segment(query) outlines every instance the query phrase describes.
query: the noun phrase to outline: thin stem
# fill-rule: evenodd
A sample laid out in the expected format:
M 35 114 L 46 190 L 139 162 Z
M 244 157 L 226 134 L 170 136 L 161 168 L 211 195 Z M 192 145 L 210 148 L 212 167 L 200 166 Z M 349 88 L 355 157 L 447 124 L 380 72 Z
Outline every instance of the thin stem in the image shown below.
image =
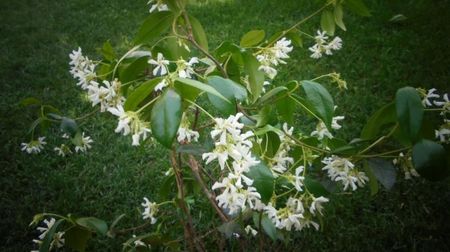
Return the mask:
M 383 136 L 378 139 L 373 143 L 363 150 L 358 153 L 357 155 L 360 155 L 368 151 L 375 146 L 391 136 L 395 131 L 398 128 L 399 124 L 397 123 L 391 130 L 387 135 Z
M 158 96 L 156 97 L 146 104 L 142 106 L 139 110 L 136 111 L 136 113 L 140 113 L 142 111 L 147 107 L 150 105 L 160 97 Z
M 289 94 L 290 99 L 291 98 L 297 103 L 304 109 L 313 116 L 320 121 L 322 121 L 322 119 L 318 117 L 318 116 L 305 106 L 302 102 L 298 100 L 294 97 Z
M 142 45 L 138 45 L 136 46 L 131 49 L 126 53 L 122 56 L 116 64 L 113 71 L 112 78 L 113 80 L 115 76 L 115 74 L 120 63 L 133 52 L 140 48 L 141 46 Z
M 77 121 L 81 121 L 93 115 L 99 111 L 99 108 L 96 109 L 87 114 L 80 117 L 75 118 L 74 120 Z
M 191 101 L 187 99 L 185 99 L 187 102 L 193 105 L 201 110 L 206 114 L 212 119 L 214 120 L 215 118 L 213 116 L 200 106 L 194 102 Z

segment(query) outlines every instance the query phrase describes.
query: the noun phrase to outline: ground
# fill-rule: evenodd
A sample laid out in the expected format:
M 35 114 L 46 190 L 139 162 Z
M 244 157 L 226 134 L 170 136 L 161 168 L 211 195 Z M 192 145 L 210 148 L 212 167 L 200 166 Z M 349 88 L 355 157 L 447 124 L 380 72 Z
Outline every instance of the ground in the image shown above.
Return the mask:
M 3 0 L 0 4 L 0 82 L 1 86 L 0 105 L 0 168 L 0 247 L 2 251 L 23 251 L 32 249 L 32 240 L 37 234 L 28 225 L 37 212 L 71 213 L 80 216 L 95 216 L 110 221 L 124 212 L 123 227 L 141 224 L 140 203 L 144 195 L 158 201 L 158 191 L 164 173 L 169 166 L 164 149 L 159 145 L 136 148 L 130 147 L 130 139 L 113 133 L 116 121 L 103 114 L 84 122 L 82 127 L 94 140 L 93 148 L 86 154 L 62 158 L 55 156 L 49 148 L 42 155 L 27 155 L 19 150 L 20 143 L 28 141 L 27 130 L 33 119 L 32 111 L 18 105 L 21 99 L 31 96 L 36 97 L 59 108 L 68 115 L 76 117 L 91 110 L 90 104 L 84 101 L 68 71 L 68 54 L 79 45 L 90 58 L 98 58 L 97 50 L 106 40 L 123 53 L 147 13 L 146 0 L 130 1 L 101 1 L 79 0 L 68 1 L 30 0 L 19 1 Z M 333 56 L 317 60 L 311 59 L 306 48 L 314 43 L 304 38 L 304 49 L 297 48 L 278 78 L 280 82 L 289 79 L 308 79 L 333 71 L 340 72 L 350 88 L 344 93 L 324 82 L 333 92 L 338 107 L 337 112 L 346 116 L 340 137 L 350 139 L 356 136 L 370 114 L 385 103 L 393 99 L 396 89 L 403 86 L 435 88 L 448 92 L 450 53 L 449 1 L 395 1 L 366 1 L 372 13 L 372 17 L 360 17 L 346 12 L 345 21 L 349 31 L 336 33 L 344 40 L 344 48 Z M 450 251 L 450 230 L 449 226 L 450 186 L 448 179 L 440 182 L 430 182 L 420 179 L 404 182 L 402 174 L 398 174 L 398 182 L 391 191 L 382 190 L 372 198 L 367 188 L 353 195 L 337 195 L 327 209 L 322 230 L 295 233 L 288 244 L 273 244 L 273 250 L 280 246 L 298 250 L 363 251 L 369 250 Z M 190 12 L 202 22 L 209 37 L 210 47 L 214 48 L 223 40 L 239 41 L 241 35 L 252 29 L 264 29 L 269 34 L 288 27 L 320 6 L 312 1 L 261 1 L 231 1 L 201 1 L 190 6 Z M 117 251 L 128 237 L 120 237 L 114 241 L 104 238 L 89 243 L 88 251 Z M 300 28 L 312 34 L 319 26 L 320 19 L 316 18 Z M 400 23 L 389 22 L 390 17 L 401 13 L 408 18 Z M 209 219 L 202 217 L 196 225 L 207 228 Z M 308 124 L 310 120 L 298 116 L 296 126 Z

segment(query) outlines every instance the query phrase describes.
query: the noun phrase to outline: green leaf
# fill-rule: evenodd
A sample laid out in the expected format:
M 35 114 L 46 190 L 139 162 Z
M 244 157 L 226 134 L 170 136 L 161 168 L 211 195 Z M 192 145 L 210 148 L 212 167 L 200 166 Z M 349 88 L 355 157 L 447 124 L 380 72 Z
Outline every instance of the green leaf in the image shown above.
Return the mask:
M 412 161 L 415 168 L 420 175 L 425 178 L 429 180 L 434 181 L 441 180 L 447 177 L 450 173 L 450 167 L 449 156 L 443 146 L 430 140 L 422 139 L 421 141 L 417 142 L 414 146 L 412 150 Z
M 59 226 L 63 223 L 64 219 L 60 219 L 55 222 L 55 223 L 47 232 L 39 247 L 39 252 L 48 252 L 50 251 L 50 247 L 55 235 L 57 230 Z
M 378 158 L 368 159 L 368 164 L 370 169 L 372 170 L 373 174 L 382 185 L 388 190 L 390 190 L 394 185 L 396 181 L 396 169 L 392 163 L 392 162 L 384 159 Z
M 216 96 L 220 98 L 229 103 L 231 103 L 230 101 L 221 94 L 215 89 L 209 85 L 203 83 L 192 79 L 180 78 L 178 78 L 175 80 L 183 84 L 188 85 L 192 87 L 196 88 L 200 90 Z
M 169 199 L 169 193 L 172 192 L 175 185 L 175 177 L 173 174 L 169 176 L 165 176 L 159 188 L 159 195 L 161 199 Z
M 101 51 L 103 58 L 110 62 L 111 62 L 116 58 L 116 54 L 115 54 L 114 50 L 109 41 L 106 41 L 103 45 Z
M 327 32 L 330 36 L 333 36 L 335 31 L 335 19 L 333 13 L 327 10 L 326 10 L 322 12 L 321 19 L 321 26 L 322 30 Z
M 189 19 L 192 27 L 192 31 L 194 36 L 195 41 L 205 50 L 207 51 L 209 50 L 207 38 L 206 34 L 201 24 L 195 17 L 191 16 L 189 16 Z
M 368 8 L 367 7 L 364 3 L 363 0 L 345 0 L 345 2 L 344 2 L 347 7 L 356 14 L 360 15 L 361 16 L 367 16 L 365 17 L 371 16 L 371 15 Z
M 181 98 L 177 92 L 169 88 L 156 102 L 152 110 L 151 119 L 152 132 L 154 137 L 164 146 L 168 148 L 171 148 L 172 143 L 177 133 L 181 120 L 182 113 L 182 109 Z
M 62 117 L 61 121 L 60 128 L 62 131 L 67 133 L 72 136 L 74 136 L 78 130 L 78 126 L 75 120 L 66 117 Z
M 158 37 L 167 30 L 168 30 L 172 23 L 174 16 L 172 12 L 168 11 L 163 11 L 159 12 L 155 12 L 151 13 L 140 28 L 134 40 L 134 44 L 147 44 L 151 43 L 154 39 Z
M 259 99 L 258 103 L 260 104 L 271 103 L 275 100 L 279 99 L 279 98 L 284 96 L 288 91 L 289 90 L 287 87 L 283 86 L 279 86 L 272 89 L 266 93 Z
M 386 126 L 390 124 L 394 124 L 396 121 L 396 117 L 395 104 L 392 102 L 381 108 L 372 115 L 368 120 L 361 133 L 361 139 L 372 139 L 376 137 L 382 130 Z
M 236 100 L 244 100 L 247 96 L 247 92 L 245 88 L 240 85 L 229 79 L 225 79 L 219 76 L 212 76 L 207 78 L 209 86 L 211 86 L 226 98 L 229 102 L 224 101 L 224 100 L 219 98 L 215 95 L 208 93 L 208 98 L 214 107 L 215 107 L 222 113 L 227 116 L 236 113 Z
M 38 99 L 33 97 L 30 97 L 26 98 L 20 101 L 20 104 L 23 106 L 37 105 L 41 105 L 43 103 Z
M 278 134 L 272 131 L 268 131 L 262 138 L 261 146 L 265 153 L 265 157 L 266 156 L 271 158 L 274 157 L 279 148 L 280 144 L 280 138 Z
M 343 5 L 339 4 L 335 6 L 334 13 L 334 20 L 337 26 L 339 26 L 342 30 L 346 31 L 346 27 L 343 21 L 343 11 L 342 6 Z
M 108 231 L 108 227 L 107 223 L 103 220 L 93 217 L 84 217 L 76 219 L 76 223 L 81 226 L 97 233 L 97 234 L 106 235 Z
M 65 241 L 65 246 L 79 252 L 84 252 L 86 248 L 88 240 L 92 237 L 92 232 L 88 230 L 81 228 L 77 226 L 75 226 L 66 231 L 64 235 Z
M 423 118 L 424 110 L 420 97 L 418 93 L 414 88 L 410 87 L 405 87 L 398 90 L 396 94 L 396 110 L 397 118 L 400 128 L 411 141 L 411 142 L 415 142 L 418 140 Z
M 253 179 L 253 185 L 261 196 L 261 201 L 266 204 L 267 204 L 272 196 L 274 179 L 273 175 L 271 171 L 263 161 L 261 160 L 259 164 L 251 167 L 249 173 L 248 171 L 247 175 L 249 178 Z
M 261 127 L 267 124 L 274 125 L 278 123 L 277 116 L 275 112 L 274 114 L 274 110 L 273 106 L 269 105 L 265 105 L 267 106 L 262 107 L 256 117 L 257 123 L 256 127 Z
M 119 73 L 121 83 L 127 83 L 136 79 L 141 75 L 148 66 L 148 56 L 144 56 L 146 57 L 141 57 L 136 59 L 132 62 L 130 64 L 124 65 Z
M 371 194 L 371 196 L 373 196 L 377 194 L 379 189 L 379 185 L 378 184 L 377 179 L 372 169 L 369 167 L 368 162 L 364 162 L 364 171 L 369 179 L 369 186 Z
M 264 74 L 263 72 L 258 70 L 260 64 L 259 63 L 255 57 L 251 52 L 246 52 L 242 54 L 244 61 L 244 69 L 247 74 L 248 74 L 249 78 L 249 90 L 253 97 L 252 101 L 255 102 L 259 97 L 262 91 L 264 80 Z
M 277 229 L 276 228 L 272 221 L 270 220 L 266 214 L 263 214 L 261 220 L 260 219 L 260 214 L 256 212 L 253 214 L 253 218 L 254 226 L 260 229 L 260 224 L 262 227 L 262 228 L 267 235 L 274 241 L 276 241 L 278 237 Z
M 314 195 L 316 197 L 325 196 L 329 195 L 329 193 L 323 185 L 318 181 L 309 177 L 305 177 L 304 184 L 308 191 Z
M 240 41 L 240 46 L 243 47 L 249 47 L 254 46 L 260 43 L 264 39 L 265 35 L 265 31 L 263 30 L 252 30 L 243 35 Z
M 301 86 L 304 91 L 306 96 L 306 100 L 311 107 L 313 111 L 325 124 L 330 130 L 331 127 L 334 110 L 334 104 L 333 99 L 327 90 L 323 86 L 318 83 L 311 81 L 306 80 L 301 82 Z
M 161 78 L 155 78 L 142 83 L 141 85 L 128 95 L 124 105 L 124 110 L 127 111 L 134 111 L 138 107 L 140 103 L 146 99 L 153 91 L 155 86 L 161 81 Z

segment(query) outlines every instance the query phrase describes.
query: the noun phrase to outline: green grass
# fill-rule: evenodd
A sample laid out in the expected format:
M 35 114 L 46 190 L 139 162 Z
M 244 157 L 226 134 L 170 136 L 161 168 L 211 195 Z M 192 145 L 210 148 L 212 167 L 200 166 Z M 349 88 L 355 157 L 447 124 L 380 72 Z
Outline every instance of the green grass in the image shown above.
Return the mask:
M 93 149 L 85 155 L 75 155 L 64 159 L 55 156 L 49 148 L 42 155 L 26 155 L 19 150 L 20 143 L 28 141 L 26 133 L 33 118 L 33 112 L 17 105 L 21 99 L 33 96 L 62 109 L 65 114 L 76 116 L 91 110 L 90 105 L 81 99 L 81 93 L 68 73 L 68 54 L 79 45 L 92 58 L 97 58 L 96 49 L 107 39 L 123 52 L 147 14 L 146 1 L 100 1 L 78 0 L 69 1 L 31 0 L 17 1 L 5 0 L 0 2 L 0 82 L 1 86 L 0 103 L 0 154 L 0 247 L 2 251 L 25 251 L 31 249 L 35 231 L 27 226 L 37 212 L 71 213 L 81 216 L 95 216 L 110 221 L 122 213 L 128 214 L 120 225 L 127 227 L 142 223 L 139 212 L 140 202 L 145 195 L 157 201 L 163 173 L 170 167 L 162 146 L 130 147 L 130 139 L 114 134 L 115 119 L 102 114 L 84 122 L 82 127 L 95 141 Z M 313 43 L 305 39 L 305 49 L 296 49 L 278 78 L 280 82 L 291 79 L 303 80 L 333 71 L 340 72 L 348 83 L 350 89 L 344 93 L 329 85 L 334 94 L 339 113 L 347 116 L 340 136 L 348 138 L 356 137 L 368 116 L 393 97 L 397 88 L 408 85 L 430 87 L 448 91 L 450 56 L 450 26 L 448 26 L 450 1 L 446 0 L 405 2 L 397 1 L 372 1 L 368 3 L 374 15 L 368 19 L 346 14 L 345 21 L 349 32 L 337 32 L 344 42 L 344 48 L 333 56 L 317 60 L 310 59 L 307 48 Z M 433 183 L 422 180 L 404 181 L 400 180 L 390 192 L 382 191 L 372 198 L 366 188 L 353 195 L 334 196 L 327 210 L 322 232 L 308 230 L 294 234 L 288 245 L 274 244 L 272 250 L 284 247 L 299 250 L 365 251 L 394 250 L 409 251 L 450 250 L 450 213 L 450 191 L 449 180 Z M 312 1 L 301 1 L 235 0 L 192 5 L 189 11 L 204 24 L 212 49 L 224 40 L 239 41 L 240 36 L 250 29 L 264 29 L 269 34 L 288 27 L 320 6 Z M 118 251 L 128 236 L 113 241 L 103 238 L 90 242 L 88 251 Z M 318 27 L 319 17 L 301 28 L 312 34 Z M 401 23 L 389 23 L 389 18 L 400 12 L 409 18 Z M 205 213 L 197 224 L 203 228 L 208 228 L 210 213 Z M 308 127 L 311 120 L 298 116 L 296 127 Z M 151 227 L 145 231 L 155 230 Z

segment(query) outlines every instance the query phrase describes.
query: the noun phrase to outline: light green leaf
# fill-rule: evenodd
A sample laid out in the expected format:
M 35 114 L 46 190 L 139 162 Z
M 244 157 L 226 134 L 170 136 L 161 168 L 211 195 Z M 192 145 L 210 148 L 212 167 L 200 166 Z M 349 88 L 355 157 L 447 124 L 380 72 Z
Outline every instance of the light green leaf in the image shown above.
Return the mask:
M 335 19 L 333 13 L 327 10 L 326 10 L 322 12 L 321 19 L 321 26 L 322 30 L 327 32 L 330 36 L 333 36 L 335 31 Z
M 412 142 L 417 142 L 421 128 L 424 110 L 419 94 L 414 88 L 410 87 L 405 87 L 398 90 L 396 94 L 396 110 L 397 118 L 400 128 L 411 141 Z
M 339 4 L 335 6 L 334 13 L 334 17 L 336 25 L 340 27 L 342 30 L 346 31 L 346 27 L 343 21 L 343 9 L 341 4 Z
M 315 114 L 322 120 L 330 130 L 331 126 L 334 110 L 334 104 L 333 99 L 327 90 L 323 86 L 318 83 L 311 81 L 306 80 L 301 82 L 301 86 L 304 92 L 305 92 L 306 100 Z
M 101 52 L 103 56 L 103 58 L 110 62 L 112 62 L 115 58 L 116 60 L 116 55 L 113 48 L 108 40 L 103 45 Z
M 153 136 L 164 146 L 168 148 L 171 148 L 174 139 L 177 133 L 181 120 L 182 113 L 182 109 L 181 98 L 177 92 L 169 88 L 156 102 L 152 110 L 151 119 L 151 124 Z
M 249 78 L 249 90 L 253 97 L 252 101 L 255 102 L 259 97 L 262 91 L 264 80 L 264 74 L 263 72 L 258 70 L 260 64 L 259 63 L 255 57 L 251 52 L 246 52 L 242 54 L 244 61 L 244 69 L 247 74 L 248 74 Z
M 37 105 L 41 105 L 43 103 L 38 99 L 33 97 L 29 97 L 27 98 L 26 98 L 22 100 L 21 100 L 20 104 L 23 106 Z
M 126 111 L 134 111 L 142 101 L 143 101 L 153 92 L 154 88 L 161 80 L 161 78 L 154 78 L 143 83 L 137 88 L 132 92 L 129 94 L 124 105 L 125 112 Z
M 151 13 L 140 28 L 134 40 L 134 44 L 147 44 L 151 43 L 154 39 L 158 37 L 163 33 L 168 30 L 172 23 L 174 16 L 172 12 L 168 11 L 163 11 L 159 12 L 155 12 Z
M 265 31 L 263 30 L 252 30 L 243 35 L 240 41 L 240 46 L 243 47 L 249 47 L 254 46 L 260 43 L 264 39 L 265 35 Z
M 261 160 L 259 164 L 251 167 L 250 170 L 247 174 L 249 178 L 253 179 L 253 185 L 261 196 L 261 201 L 266 204 L 267 204 L 272 196 L 274 179 L 273 175 L 271 171 L 263 161 Z
M 209 85 L 203 83 L 192 79 L 180 78 L 178 78 L 175 80 L 183 84 L 188 85 L 192 87 L 196 88 L 200 90 L 216 96 L 220 98 L 229 103 L 231 103 L 230 101 L 221 94 L 215 89 Z
M 106 235 L 108 231 L 108 227 L 107 223 L 103 220 L 93 217 L 84 217 L 76 219 L 76 223 L 81 226 L 97 233 L 97 234 Z
M 205 50 L 207 51 L 209 50 L 207 38 L 206 34 L 201 24 L 195 17 L 191 16 L 189 16 L 189 19 L 192 27 L 192 31 L 194 36 L 195 41 Z
M 449 151 L 446 152 L 443 146 L 430 140 L 422 139 L 414 145 L 412 152 L 412 158 L 413 164 L 418 173 L 423 177 L 429 180 L 434 181 L 441 180 L 447 177 L 450 173 L 450 168 Z

